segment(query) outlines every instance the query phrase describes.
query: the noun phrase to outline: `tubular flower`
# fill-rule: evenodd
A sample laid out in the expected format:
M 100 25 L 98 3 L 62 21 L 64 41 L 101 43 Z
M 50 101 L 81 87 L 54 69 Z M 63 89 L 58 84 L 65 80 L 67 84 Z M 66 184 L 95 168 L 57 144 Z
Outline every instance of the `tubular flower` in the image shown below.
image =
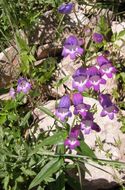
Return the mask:
M 83 118 L 85 117 L 88 111 L 91 107 L 90 105 L 83 103 L 81 104 L 77 104 L 79 105 L 75 106 L 74 112 L 74 115 L 80 114 Z
M 59 13 L 64 14 L 70 14 L 74 6 L 74 4 L 70 2 L 68 3 L 63 3 L 63 4 L 59 6 L 58 11 Z
M 58 106 L 56 110 L 56 113 L 55 113 L 58 118 L 60 118 L 61 121 L 65 121 L 65 119 L 72 116 L 71 111 L 69 109 L 71 104 L 70 101 L 70 97 L 67 95 L 62 97 Z
M 21 78 L 18 80 L 17 91 L 18 93 L 23 92 L 25 94 L 26 94 L 30 91 L 31 87 L 31 85 L 25 78 Z
M 97 57 L 97 61 L 100 67 L 99 70 L 102 75 L 106 74 L 105 75 L 109 78 L 112 78 L 113 77 L 113 73 L 116 73 L 116 71 L 115 67 L 113 67 L 110 61 L 102 55 Z
M 72 87 L 80 92 L 84 92 L 82 91 L 86 90 L 86 85 L 88 81 L 88 78 L 86 70 L 87 71 L 85 68 L 81 67 L 77 69 L 75 73 L 72 77 L 73 77 Z
M 14 88 L 11 87 L 9 92 L 9 96 L 12 98 L 16 98 L 15 97 L 16 92 L 15 92 Z
M 83 96 L 79 93 L 75 93 L 74 95 L 73 93 L 72 99 L 73 105 L 74 103 L 74 109 L 75 107 L 74 111 L 74 115 L 78 115 L 79 113 L 83 118 L 85 116 L 88 111 L 91 107 L 90 105 L 83 103 Z
M 78 138 L 80 131 L 79 125 L 76 125 L 76 126 L 72 128 L 70 133 L 66 140 L 64 141 L 64 145 L 67 146 L 68 146 L 68 148 L 72 150 L 73 149 L 74 149 L 78 146 L 80 146 L 80 142 L 79 142 Z
M 89 79 L 86 85 L 89 89 L 90 88 L 93 87 L 95 91 L 99 91 L 100 89 L 100 84 L 106 84 L 106 80 L 102 78 L 102 76 L 98 69 L 95 67 L 90 67 L 87 71 L 87 73 L 89 77 Z
M 95 43 L 101 43 L 102 42 L 104 38 L 102 34 L 98 33 L 93 33 L 93 34 L 92 38 Z
M 114 114 L 117 113 L 118 113 L 118 109 L 116 105 L 111 102 L 110 95 L 108 94 L 100 94 L 99 99 L 99 101 L 102 107 L 103 107 L 102 111 L 100 115 L 103 117 L 107 115 L 111 120 L 114 118 Z
M 69 55 L 72 60 L 76 59 L 76 57 L 83 54 L 84 53 L 84 49 L 80 47 L 83 43 L 83 40 L 82 39 L 78 39 L 74 36 L 72 35 L 70 36 L 65 40 L 62 53 L 62 56 L 67 57 Z
M 90 134 L 91 131 L 94 130 L 97 132 L 100 132 L 101 129 L 100 128 L 94 121 L 94 119 L 92 113 L 88 112 L 87 113 L 85 117 L 84 117 L 81 123 L 81 129 L 84 133 L 85 134 Z
M 74 93 L 72 96 L 72 101 L 74 106 L 76 106 L 83 103 L 83 96 L 79 93 Z

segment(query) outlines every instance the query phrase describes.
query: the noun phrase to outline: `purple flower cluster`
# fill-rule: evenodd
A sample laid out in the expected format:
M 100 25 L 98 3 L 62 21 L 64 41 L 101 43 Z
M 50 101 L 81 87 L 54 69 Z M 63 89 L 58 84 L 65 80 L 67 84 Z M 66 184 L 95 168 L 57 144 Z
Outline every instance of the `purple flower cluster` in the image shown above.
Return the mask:
M 11 98 L 15 98 L 16 93 L 20 93 L 21 92 L 25 94 L 27 94 L 31 89 L 31 83 L 29 83 L 27 79 L 23 78 L 19 78 L 17 83 L 18 83 L 16 91 L 15 92 L 14 88 L 11 88 L 9 92 L 9 94 Z
M 79 46 L 83 45 L 84 41 L 83 43 L 83 39 L 78 39 L 74 36 L 72 35 L 70 36 L 65 40 L 62 53 L 62 56 L 67 57 L 69 55 L 71 60 L 77 59 L 75 58 L 83 54 L 84 53 L 84 49 Z
M 78 91 L 77 92 L 72 94 L 71 99 L 69 95 L 66 95 L 62 97 L 58 106 L 56 109 L 56 115 L 62 122 L 66 122 L 68 118 L 72 116 L 72 112 L 70 110 L 70 106 L 73 105 L 74 109 L 73 114 L 78 117 L 76 117 L 78 121 L 75 121 L 75 126 L 72 127 L 67 138 L 64 143 L 64 145 L 68 147 L 70 150 L 74 149 L 78 146 L 80 146 L 80 142 L 79 140 L 81 131 L 84 134 L 88 134 L 93 130 L 97 132 L 100 132 L 100 128 L 96 122 L 94 120 L 94 116 L 91 109 L 92 109 L 90 105 L 86 104 L 83 97 L 81 93 L 89 89 L 92 89 L 98 93 L 99 101 L 102 107 L 102 110 L 100 114 L 101 117 L 108 116 L 111 121 L 114 117 L 114 114 L 118 113 L 118 109 L 115 104 L 112 103 L 111 98 L 109 94 L 101 94 L 100 89 L 101 85 L 105 85 L 106 83 L 107 78 L 112 78 L 113 76 L 116 72 L 116 70 L 112 63 L 107 57 L 110 55 L 109 51 L 104 50 L 106 51 L 101 55 L 97 56 L 96 60 L 97 64 L 96 66 L 83 67 L 83 66 L 79 67 L 75 72 L 72 77 L 73 78 L 72 85 L 73 89 Z M 75 36 L 71 35 L 66 39 L 64 43 L 62 52 L 62 56 L 67 57 L 69 55 L 70 59 L 74 60 L 79 56 L 83 55 L 84 51 L 85 50 L 81 47 L 84 43 L 83 39 L 78 39 Z M 93 33 L 92 38 L 93 41 L 98 44 L 102 43 L 104 39 L 103 35 L 99 33 Z M 61 7 L 60 8 L 61 12 L 63 9 L 63 14 L 67 14 L 71 11 L 71 7 L 67 3 L 67 7 L 66 9 L 66 5 Z M 64 13 L 64 9 L 66 12 Z
M 102 85 L 106 84 L 106 79 L 103 77 L 106 76 L 111 79 L 116 72 L 116 70 L 114 66 L 113 68 L 111 61 L 106 58 L 102 55 L 97 57 L 98 68 L 95 66 L 89 67 L 87 68 L 81 67 L 77 69 L 72 77 L 73 77 L 72 87 L 80 92 L 82 92 L 88 89 L 92 88 L 96 91 L 100 91 L 100 85 Z
M 73 88 L 79 91 L 79 92 L 83 92 L 84 91 L 88 88 L 88 89 L 92 88 L 96 91 L 99 91 L 100 89 L 100 84 L 106 84 L 106 81 L 103 77 L 102 79 L 102 75 L 98 68 L 97 68 L 93 66 L 94 67 L 84 68 L 82 67 L 78 68 L 73 76 L 73 80 L 72 84 Z
M 80 145 L 79 140 L 78 142 L 78 137 L 81 131 L 82 132 L 85 134 L 89 134 L 92 130 L 94 130 L 98 132 L 100 131 L 100 127 L 94 122 L 94 118 L 92 113 L 90 111 L 91 106 L 87 104 L 85 104 L 83 100 L 83 96 L 79 93 L 74 93 L 72 96 L 72 103 L 74 107 L 74 115 L 78 115 L 81 122 L 79 125 L 77 123 L 76 126 L 72 128 L 70 133 L 68 137 L 65 141 L 65 146 L 67 146 L 71 149 L 74 149 L 75 147 Z M 71 101 L 69 95 L 65 95 L 67 96 L 63 96 L 60 101 L 55 113 L 57 117 L 61 119 L 61 121 L 65 122 L 67 118 L 72 116 L 72 114 L 70 110 L 69 110 L 71 105 Z

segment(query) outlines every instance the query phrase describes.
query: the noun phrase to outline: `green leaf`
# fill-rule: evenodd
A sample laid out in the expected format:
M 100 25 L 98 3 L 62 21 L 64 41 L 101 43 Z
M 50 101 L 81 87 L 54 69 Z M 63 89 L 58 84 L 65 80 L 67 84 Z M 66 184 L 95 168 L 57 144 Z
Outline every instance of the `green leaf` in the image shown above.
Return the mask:
M 63 131 L 58 132 L 42 141 L 39 145 L 36 146 L 34 150 L 32 150 L 32 151 L 29 155 L 30 158 L 32 155 L 37 153 L 41 155 L 47 155 L 45 154 L 49 155 L 51 155 L 54 153 L 43 149 L 43 146 L 53 145 L 57 144 L 58 145 L 62 145 L 62 144 L 66 138 L 67 136 L 67 135 L 66 131 L 62 130 Z
M 56 184 L 56 188 L 55 189 L 61 190 L 65 190 L 65 176 L 63 172 L 62 172 L 57 179 L 55 183 Z
M 41 170 L 31 183 L 29 187 L 29 189 L 31 189 L 36 186 L 38 185 L 47 178 L 52 176 L 52 174 L 53 174 L 59 170 L 63 163 L 62 160 L 63 159 L 55 158 L 53 159 L 46 164 Z
M 21 53 L 21 51 L 29 51 L 29 48 L 25 39 L 21 38 L 19 33 L 17 33 L 16 36 L 16 42 Z
M 24 174 L 24 175 L 29 176 L 34 176 L 36 173 L 33 171 L 29 169 L 27 169 L 22 166 L 21 169 Z
M 40 186 L 38 186 L 37 190 L 43 190 L 45 189 Z
M 30 111 L 23 117 L 25 118 L 22 118 L 20 125 L 21 126 L 25 126 L 27 123 L 31 115 L 31 111 Z
M 63 171 L 59 171 L 56 175 L 57 176 L 56 181 L 55 181 L 52 183 L 50 183 L 48 189 L 52 190 L 56 189 L 54 190 L 65 190 L 65 175 Z
M 80 147 L 76 148 L 80 151 L 78 152 L 85 156 L 88 156 L 92 158 L 96 158 L 96 157 L 92 149 L 82 140 L 81 142 L 80 140 Z
M 70 76 L 68 76 L 70 75 L 66 76 L 58 81 L 54 86 L 57 88 L 62 85 L 68 80 Z
M 13 109 L 17 107 L 17 102 L 14 100 L 10 100 L 6 101 L 6 106 L 5 104 L 4 110 L 9 110 Z
M 58 144 L 62 144 L 66 138 L 67 136 L 67 132 L 63 130 L 59 132 L 58 132 L 51 136 L 45 139 L 41 144 L 41 146 L 50 145 Z
M 3 181 L 4 187 L 5 190 L 8 190 L 9 178 L 9 176 L 6 176 Z
M 117 36 L 117 40 L 122 38 L 125 34 L 125 30 L 122 30 L 122 32 L 121 30 Z
M 55 116 L 49 109 L 42 106 L 40 106 L 39 109 L 46 114 L 51 117 L 55 119 Z
M 46 114 L 54 119 L 60 123 L 64 126 L 65 126 L 65 123 L 59 120 L 48 108 L 41 106 L 37 108 L 41 109 L 40 110 Z
M 1 112 L 0 119 L 0 125 L 4 124 L 6 120 L 6 114 L 2 114 Z

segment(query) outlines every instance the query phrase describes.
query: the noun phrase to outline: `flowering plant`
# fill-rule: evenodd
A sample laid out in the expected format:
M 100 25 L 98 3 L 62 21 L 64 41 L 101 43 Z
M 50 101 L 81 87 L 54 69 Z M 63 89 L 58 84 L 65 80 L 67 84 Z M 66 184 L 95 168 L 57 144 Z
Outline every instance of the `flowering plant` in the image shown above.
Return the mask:
M 62 1 L 49 1 L 41 2 L 27 1 L 29 13 L 22 2 L 19 7 L 18 4 L 3 0 L 3 7 L 1 12 L 8 14 L 6 19 L 2 19 L 4 23 L 8 18 L 9 27 L 14 36 L 15 48 L 18 53 L 19 71 L 19 76 L 10 83 L 5 89 L 8 93 L 7 100 L 0 99 L 0 167 L 0 186 L 1 190 L 35 190 L 50 190 L 54 189 L 61 190 L 67 189 L 82 190 L 84 186 L 84 182 L 85 172 L 90 175 L 91 171 L 88 171 L 86 164 L 94 165 L 94 161 L 102 166 L 106 164 L 120 169 L 120 173 L 125 162 L 120 162 L 116 160 L 102 159 L 98 158 L 93 150 L 86 142 L 87 136 L 91 142 L 90 134 L 96 135 L 101 133 L 102 129 L 96 118 L 96 113 L 100 106 L 99 115 L 102 121 L 106 117 L 108 121 L 115 119 L 120 110 L 113 99 L 113 95 L 106 92 L 105 88 L 109 80 L 113 78 L 118 72 L 117 66 L 113 60 L 111 54 L 108 50 L 108 45 L 105 27 L 101 25 L 99 31 L 94 28 L 87 26 L 83 32 L 82 21 L 78 18 L 75 3 L 71 2 L 61 4 Z M 46 35 L 43 35 L 44 32 L 43 25 L 40 26 L 41 30 L 43 29 L 42 38 L 42 46 L 44 46 L 44 41 L 51 45 L 52 49 L 43 50 L 46 46 L 42 48 L 42 53 L 37 52 L 38 43 L 32 45 L 34 39 L 32 35 L 36 26 L 41 22 L 41 14 L 39 11 L 43 6 L 43 20 L 49 20 L 49 14 L 56 16 L 56 21 L 54 24 L 54 34 L 50 36 L 51 32 L 45 29 Z M 70 19 L 70 14 L 75 14 L 77 22 L 80 32 L 71 31 L 69 35 L 63 39 L 58 36 L 59 32 L 63 36 L 59 29 L 66 28 L 62 25 Z M 76 68 L 70 77 L 61 78 L 53 85 L 53 81 L 55 82 L 58 69 L 59 71 L 64 69 L 59 67 L 60 58 L 64 61 L 69 60 L 69 64 L 75 65 Z M 55 57 L 56 51 L 56 47 L 53 51 L 53 47 L 58 41 L 58 39 L 62 44 L 60 52 L 60 47 L 57 52 L 58 57 Z M 46 107 L 46 100 L 54 100 L 54 110 Z M 56 86 L 56 92 L 53 97 L 49 92 L 52 86 Z M 96 105 L 90 104 L 87 100 L 91 98 L 99 103 Z M 59 87 L 64 86 L 66 90 L 59 96 Z M 75 176 L 70 175 L 72 170 L 77 170 Z M 26 35 L 26 40 L 21 33 L 22 29 Z M 14 13 L 18 9 L 17 20 Z M 54 42 L 48 41 L 51 36 Z M 50 124 L 46 124 L 50 118 Z M 40 56 L 44 59 L 38 60 Z M 33 52 L 36 47 L 36 53 Z M 94 57 L 94 63 L 91 61 Z M 26 18 L 26 21 L 21 18 Z M 68 85 L 65 84 L 68 80 Z

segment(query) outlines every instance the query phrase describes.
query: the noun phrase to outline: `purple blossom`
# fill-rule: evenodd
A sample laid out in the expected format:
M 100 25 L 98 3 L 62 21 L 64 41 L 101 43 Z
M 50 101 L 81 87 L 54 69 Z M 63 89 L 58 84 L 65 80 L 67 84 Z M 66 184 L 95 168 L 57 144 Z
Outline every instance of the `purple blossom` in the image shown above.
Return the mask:
M 68 108 L 69 109 L 71 104 L 70 100 L 70 96 L 68 95 L 66 95 L 62 97 L 59 103 L 59 106 L 57 107 L 64 108 Z
M 117 113 L 118 113 L 118 109 L 116 105 L 111 102 L 110 95 L 108 94 L 100 94 L 99 99 L 99 101 L 102 107 L 103 107 L 102 111 L 100 115 L 103 117 L 107 115 L 111 120 L 114 118 L 114 114 Z
M 112 78 L 113 77 L 113 73 L 116 73 L 116 71 L 115 67 L 113 67 L 110 61 L 102 55 L 97 57 L 97 61 L 100 67 L 99 70 L 103 77 L 104 73 L 108 78 Z
M 74 105 L 74 114 L 76 115 L 80 114 L 83 118 L 85 116 L 88 111 L 91 107 L 90 105 L 83 103 L 83 97 L 80 93 L 76 93 L 72 95 L 72 101 Z
M 80 132 L 80 128 L 79 125 L 76 125 L 76 126 L 72 128 L 70 133 L 66 140 L 64 141 L 64 145 L 69 147 L 69 149 L 72 149 L 70 150 L 77 148 L 75 147 L 80 146 L 80 141 L 79 143 L 78 137 Z
M 17 90 L 18 93 L 23 92 L 25 94 L 27 94 L 31 88 L 31 84 L 24 78 L 20 78 L 18 81 Z
M 88 112 L 87 112 L 86 116 L 84 118 L 81 123 L 81 130 L 85 133 L 83 134 L 88 134 L 93 130 L 97 131 L 95 132 L 100 132 L 100 128 L 94 121 L 94 119 L 92 113 Z
M 79 68 L 78 68 L 73 76 L 73 78 L 72 87 L 80 92 L 84 92 L 82 91 L 86 90 L 86 85 L 88 81 L 87 71 L 86 68 L 81 67 Z
M 101 55 L 97 57 L 97 64 L 98 62 L 99 66 L 103 66 L 101 65 L 106 64 L 110 63 L 110 62 L 107 58 L 102 55 Z
M 70 14 L 74 6 L 74 3 L 70 2 L 68 3 L 63 3 L 63 4 L 59 6 L 58 11 L 59 13 L 64 14 Z
M 69 109 L 71 104 L 69 95 L 66 95 L 62 97 L 58 106 L 55 113 L 58 118 L 60 118 L 61 121 L 65 121 L 65 119 L 72 116 L 71 111 Z
M 83 96 L 79 93 L 74 93 L 72 96 L 72 101 L 74 106 L 76 106 L 83 103 Z
M 102 42 L 104 38 L 102 34 L 98 33 L 93 33 L 93 34 L 92 38 L 95 43 L 101 43 Z
M 76 115 L 80 114 L 82 117 L 83 119 L 85 117 L 88 111 L 91 107 L 90 105 L 83 103 L 81 104 L 77 104 L 79 105 L 75 106 L 74 113 L 74 115 Z
M 14 88 L 11 87 L 9 92 L 9 96 L 12 98 L 16 98 L 15 97 L 16 92 L 15 92 Z
M 93 66 L 94 67 L 90 67 L 87 71 L 87 73 L 89 77 L 89 79 L 86 85 L 89 89 L 90 88 L 93 87 L 95 91 L 99 91 L 100 89 L 100 84 L 106 84 L 106 80 L 104 79 L 103 79 L 101 74 L 97 68 Z
M 84 49 L 80 47 L 83 43 L 83 40 L 82 39 L 78 39 L 74 36 L 72 35 L 70 36 L 65 40 L 62 53 L 62 56 L 67 57 L 69 55 L 72 60 L 76 59 L 76 57 L 83 54 L 84 50 Z

